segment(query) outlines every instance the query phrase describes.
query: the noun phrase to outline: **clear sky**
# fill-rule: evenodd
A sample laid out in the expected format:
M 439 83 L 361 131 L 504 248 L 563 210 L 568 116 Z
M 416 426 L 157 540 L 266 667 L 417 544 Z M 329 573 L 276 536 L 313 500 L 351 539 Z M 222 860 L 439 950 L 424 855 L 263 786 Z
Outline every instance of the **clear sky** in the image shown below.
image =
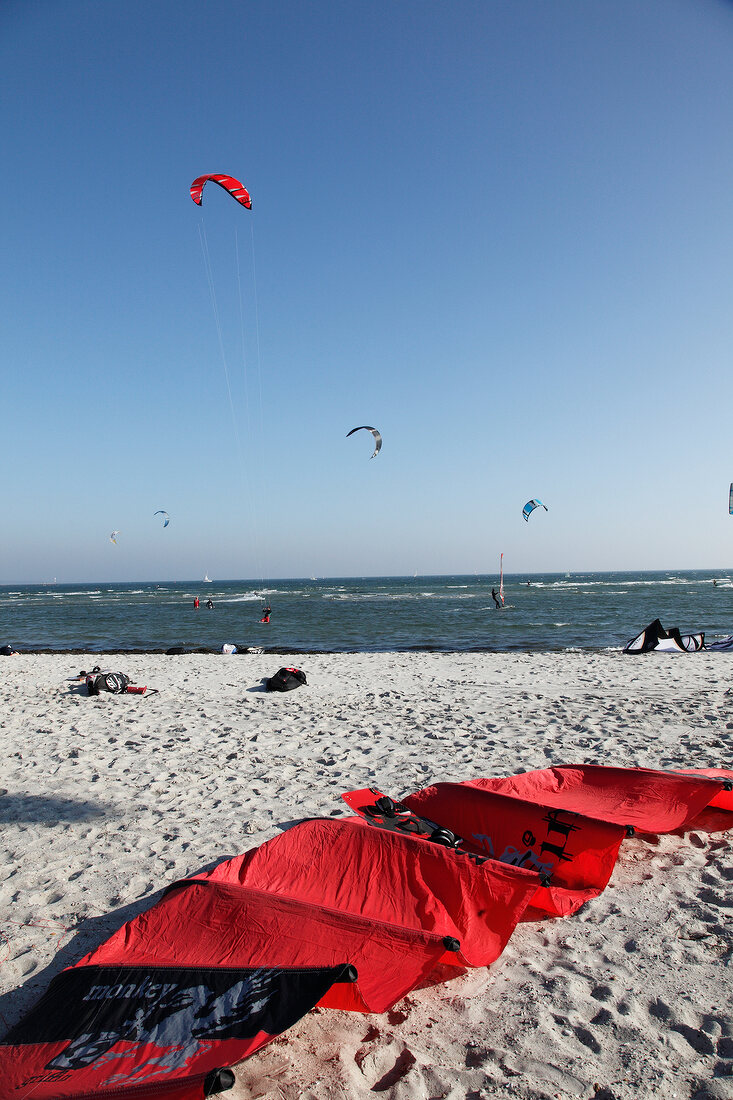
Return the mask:
M 0 514 L 0 582 L 312 576 L 495 571 L 501 550 L 508 571 L 724 567 L 733 561 L 733 517 L 727 516 L 727 488 L 733 476 L 733 4 L 717 0 L 337 0 L 125 0 L 3 0 L 0 4 L 0 142 L 5 182 L 0 280 L 0 386 L 3 468 Z M 234 174 L 252 194 L 251 214 L 212 183 L 199 210 L 188 197 L 191 180 L 208 171 Z M 345 433 L 363 423 L 381 429 L 384 449 L 373 462 L 371 435 Z M 549 506 L 524 524 L 521 505 L 535 495 Z M 153 513 L 163 507 L 172 518 L 165 531 Z M 210 260 L 214 308 L 203 254 Z

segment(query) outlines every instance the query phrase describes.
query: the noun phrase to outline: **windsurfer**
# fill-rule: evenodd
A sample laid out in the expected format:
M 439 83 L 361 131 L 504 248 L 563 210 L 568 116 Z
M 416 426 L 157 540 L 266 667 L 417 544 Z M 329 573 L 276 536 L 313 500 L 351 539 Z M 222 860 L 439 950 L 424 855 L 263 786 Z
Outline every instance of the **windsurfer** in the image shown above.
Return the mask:
M 501 609 L 502 605 L 496 592 L 495 588 L 492 588 L 491 594 L 497 608 L 497 609 Z

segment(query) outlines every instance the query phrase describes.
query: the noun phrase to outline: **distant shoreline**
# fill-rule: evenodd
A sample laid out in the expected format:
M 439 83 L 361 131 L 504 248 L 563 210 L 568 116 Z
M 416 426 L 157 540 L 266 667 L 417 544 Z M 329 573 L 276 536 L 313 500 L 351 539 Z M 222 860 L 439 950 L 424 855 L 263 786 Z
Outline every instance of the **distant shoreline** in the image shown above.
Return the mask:
M 316 655 L 331 655 L 335 656 L 433 653 L 447 655 L 496 654 L 509 653 L 566 654 L 574 652 L 591 653 L 607 653 L 617 651 L 615 646 L 538 646 L 516 644 L 507 646 L 444 647 L 440 646 L 419 645 L 398 647 L 342 648 L 299 648 L 291 646 L 275 646 L 245 645 L 234 642 L 237 652 L 233 654 L 223 654 L 220 647 L 175 646 L 167 648 L 76 647 L 70 648 L 57 647 L 17 648 L 16 655 L 81 655 L 86 654 L 102 656 L 109 655 L 166 655 L 170 656 L 191 655 L 250 656 L 262 654 L 307 656 Z M 172 654 L 169 649 L 176 649 Z

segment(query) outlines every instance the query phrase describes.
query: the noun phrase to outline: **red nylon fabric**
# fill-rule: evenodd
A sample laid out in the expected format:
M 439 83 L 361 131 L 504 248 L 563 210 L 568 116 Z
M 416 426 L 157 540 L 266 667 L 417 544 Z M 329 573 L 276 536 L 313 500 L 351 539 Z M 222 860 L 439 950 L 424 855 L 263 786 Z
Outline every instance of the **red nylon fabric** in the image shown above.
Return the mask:
M 314 1005 L 380 1012 L 447 967 L 487 965 L 499 955 L 528 906 L 566 916 L 603 889 L 610 875 L 627 825 L 646 832 L 667 832 L 688 826 L 707 805 L 733 811 L 733 772 L 698 768 L 686 773 L 580 765 L 555 767 L 511 777 L 434 785 L 403 800 L 412 811 L 456 832 L 478 853 L 521 862 L 524 867 L 489 859 L 477 866 L 467 855 L 414 836 L 377 829 L 362 818 L 309 820 L 207 873 L 174 885 L 155 906 L 126 924 L 105 943 L 53 981 L 81 980 L 83 993 L 65 1002 L 66 984 L 51 997 L 54 985 L 16 1028 L 27 1028 L 14 1045 L 0 1045 L 0 1095 L 15 1100 L 106 1097 L 110 1100 L 202 1100 L 206 1072 L 243 1060 Z M 254 1015 L 257 1026 L 270 1019 L 270 1028 L 231 1037 L 229 988 L 235 1013 L 243 997 L 232 984 L 254 968 L 267 977 L 285 972 L 283 990 L 263 1004 L 275 1005 L 281 1015 Z M 94 1030 L 98 1011 L 133 995 L 108 989 L 137 986 L 132 1000 L 147 1013 L 147 989 L 168 980 L 173 992 L 145 1032 Z M 175 1040 L 162 1033 L 178 1011 L 180 988 L 204 990 L 202 1004 Z M 83 1009 L 92 1017 L 75 1035 L 86 1061 L 74 1067 L 65 1035 L 66 1022 Z M 210 1010 L 215 999 L 222 1039 L 204 1034 L 198 1023 Z M 359 970 L 357 983 L 344 983 L 339 964 L 350 963 Z M 92 984 L 104 973 L 113 984 L 102 987 L 104 1003 Z M 529 865 L 552 873 L 546 888 Z M 48 1067 L 66 1057 L 70 1070 Z
M 596 819 L 625 826 L 632 826 L 640 832 L 665 833 L 682 828 L 695 818 L 702 810 L 720 796 L 722 784 L 702 774 L 693 776 L 685 774 L 647 769 L 605 767 L 598 765 L 573 765 L 553 767 L 503 778 L 485 778 L 468 781 L 465 785 L 583 814 Z
M 2 1072 L 1 1097 L 6 1100 L 104 1100 L 203 1100 L 206 1073 L 197 1074 L 184 1080 L 173 1081 L 165 1085 L 118 1084 L 109 1088 L 100 1083 L 102 1076 L 96 1068 L 82 1072 L 67 1072 L 65 1081 L 58 1075 L 52 1075 L 43 1068 L 64 1047 L 65 1042 L 32 1046 L 0 1047 L 0 1068 Z M 225 1061 L 228 1057 L 240 1062 L 263 1045 L 262 1041 L 256 1043 L 252 1049 L 243 1054 L 240 1046 L 232 1041 L 218 1045 L 213 1058 L 203 1059 L 211 1064 L 207 1070 L 234 1063 Z M 122 1059 L 121 1074 L 130 1073 L 134 1068 L 135 1044 L 118 1043 L 116 1049 Z M 152 1059 L 160 1054 L 152 1046 L 148 1052 Z
M 155 906 L 133 919 L 70 970 L 92 974 L 99 968 L 113 968 L 115 983 L 128 982 L 135 968 L 196 968 L 234 970 L 253 967 L 321 970 L 348 962 L 358 970 L 357 982 L 328 984 L 317 1002 L 326 1007 L 375 1012 L 385 1011 L 442 966 L 487 965 L 498 957 L 536 890 L 538 878 L 533 872 L 488 861 L 480 864 L 435 845 L 374 830 L 358 818 L 309 820 L 204 875 L 175 884 Z M 202 1075 L 215 1067 L 239 1062 L 273 1037 L 262 1031 L 253 1037 L 204 1043 L 155 1085 L 156 1093 L 141 1091 L 141 1085 L 122 1084 L 136 1068 L 148 1074 L 148 1066 L 171 1058 L 169 1045 L 118 1040 L 105 1045 L 101 1059 L 67 1073 L 48 1069 L 48 1063 L 66 1049 L 68 1041 L 0 1047 L 0 1072 L 11 1097 L 113 1096 L 120 1100 L 147 1095 L 202 1097 Z M 119 1084 L 109 1093 L 109 1084 L 119 1064 Z M 20 1085 L 45 1075 L 52 1080 L 33 1080 L 31 1091 Z
M 157 965 L 194 964 L 204 958 L 212 966 L 330 966 L 348 960 L 366 973 L 325 1004 L 360 1011 L 384 1011 L 429 973 L 447 952 L 440 936 L 384 923 L 380 925 L 357 915 L 231 882 L 212 882 L 205 880 L 188 880 L 154 907 L 124 927 L 84 961 L 109 965 L 122 956 L 131 963 Z
M 733 811 L 733 771 L 724 769 L 707 768 L 705 769 L 686 769 L 683 774 L 701 775 L 722 780 L 731 789 L 727 790 L 719 784 L 721 788 L 718 794 L 709 802 L 709 806 L 726 810 Z
M 478 865 L 434 844 L 377 831 L 357 818 L 310 820 L 172 890 L 155 906 L 131 921 L 79 964 L 109 965 L 123 956 L 127 964 L 242 966 L 331 966 L 347 961 L 359 971 L 355 985 L 333 988 L 320 1003 L 364 1011 L 384 1012 L 427 975 L 441 961 L 485 966 L 497 958 L 538 887 L 537 873 L 491 861 Z M 459 940 L 460 952 L 447 951 L 442 939 L 447 936 Z
M 0 1096 L 5 1100 L 60 1100 L 64 1098 L 103 1097 L 112 1100 L 136 1100 L 156 1096 L 179 1100 L 204 1098 L 204 1080 L 211 1071 L 237 1063 L 251 1055 L 314 1006 L 336 975 L 288 966 L 282 993 L 289 1000 L 288 984 L 302 978 L 314 990 L 296 996 L 296 1010 L 275 1028 L 253 1027 L 248 1034 L 231 1034 L 230 1019 L 236 1012 L 237 998 L 221 998 L 211 1035 L 201 1034 L 200 1021 L 211 1012 L 212 1000 L 208 990 L 188 1012 L 185 994 L 176 984 L 192 971 L 182 962 L 161 971 L 160 955 L 180 957 L 184 952 L 165 952 L 166 932 L 185 939 L 184 928 L 168 921 L 162 902 L 155 921 L 153 909 L 142 915 L 150 919 L 130 922 L 110 941 L 93 954 L 103 960 L 100 964 L 79 964 L 63 972 L 55 981 L 77 975 L 83 984 L 82 995 L 70 998 L 57 995 L 46 1007 L 42 1001 L 30 1014 L 46 1018 L 39 1030 L 54 1032 L 51 1037 L 10 1036 L 8 1045 L 0 1046 Z M 165 989 L 165 982 L 172 980 L 164 1011 L 146 1021 L 149 1008 L 142 996 L 136 1003 L 137 1020 L 132 1027 L 119 1028 L 119 1015 L 96 1016 L 109 1005 L 124 1004 L 124 994 L 103 986 L 104 999 L 95 996 L 95 980 L 110 973 L 117 988 L 140 986 L 140 972 L 135 966 L 136 955 L 147 960 L 142 981 L 148 983 L 151 1001 Z M 202 910 L 226 934 L 221 922 L 227 918 L 227 902 L 199 884 L 209 897 L 196 896 L 196 890 L 183 888 L 169 895 L 170 902 L 178 894 L 178 920 L 192 917 L 189 934 L 195 935 Z M 157 937 L 163 951 L 154 950 L 157 944 L 145 944 L 145 934 Z M 85 1015 L 90 1026 L 75 1027 L 76 1020 Z M 275 903 L 272 929 L 276 932 L 279 915 Z M 187 1019 L 176 1025 L 176 1015 L 183 1010 Z M 242 919 L 242 904 L 236 905 L 236 919 Z M 232 982 L 236 982 L 243 972 L 236 968 Z M 215 904 L 215 915 L 208 909 Z M 197 950 L 188 956 L 205 953 Z
M 248 209 L 252 208 L 251 198 L 247 190 L 238 180 L 231 176 L 222 174 L 210 174 L 198 177 L 191 185 L 190 192 L 192 200 L 198 205 L 202 204 L 203 191 L 205 184 L 209 181 L 216 183 L 224 189 L 242 205 Z
M 523 866 L 551 876 L 551 884 L 547 887 L 539 886 L 532 900 L 532 907 L 552 915 L 570 915 L 605 888 L 615 865 L 620 844 L 626 834 L 624 828 L 589 818 L 576 813 L 485 790 L 475 781 L 471 783 L 439 783 L 401 800 L 413 812 L 448 828 L 463 838 L 464 845 L 480 854 Z
M 460 945 L 459 953 L 440 951 L 443 961 L 478 966 L 487 965 L 498 957 L 539 885 L 536 873 L 490 861 L 477 866 L 467 857 L 415 838 L 383 832 L 356 817 L 343 819 L 315 819 L 303 823 L 251 851 L 215 868 L 209 875 L 211 881 L 235 881 L 280 897 L 298 897 L 301 903 L 327 907 L 343 921 L 345 915 L 383 929 L 388 944 L 398 929 L 400 937 L 429 936 L 458 938 Z M 385 1011 L 417 982 L 396 972 L 389 976 L 375 958 L 371 932 L 361 944 L 354 944 L 345 958 L 359 970 L 358 987 L 369 1011 Z M 320 1004 L 331 1006 L 351 995 L 352 987 L 333 987 Z M 310 965 L 324 965 L 321 946 Z M 394 956 L 406 950 L 401 941 L 392 943 Z M 438 957 L 425 955 L 425 966 Z M 341 1003 L 339 1007 L 360 1007 Z M 411 970 L 416 965 L 406 960 Z

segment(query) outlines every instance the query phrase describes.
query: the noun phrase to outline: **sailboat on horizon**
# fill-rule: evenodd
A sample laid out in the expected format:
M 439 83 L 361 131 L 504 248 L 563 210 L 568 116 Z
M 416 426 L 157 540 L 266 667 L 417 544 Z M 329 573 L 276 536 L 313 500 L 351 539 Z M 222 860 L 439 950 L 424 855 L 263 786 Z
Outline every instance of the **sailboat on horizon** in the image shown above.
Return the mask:
M 213 583 L 211 580 L 206 573 L 203 579 L 203 583 Z

